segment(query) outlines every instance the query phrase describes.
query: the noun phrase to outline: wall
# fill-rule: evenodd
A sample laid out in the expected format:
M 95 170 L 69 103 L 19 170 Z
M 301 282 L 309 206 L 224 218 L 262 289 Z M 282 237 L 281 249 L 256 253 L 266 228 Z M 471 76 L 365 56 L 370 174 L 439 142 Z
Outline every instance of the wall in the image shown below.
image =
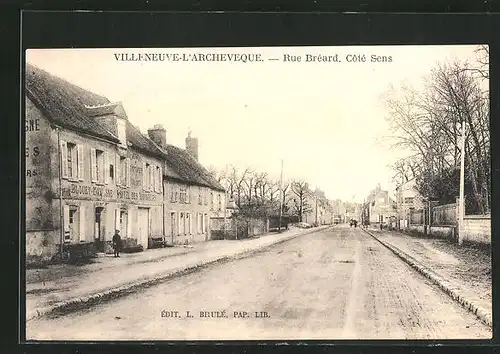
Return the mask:
M 491 244 L 491 216 L 477 216 L 469 215 L 464 217 L 464 224 L 465 234 L 463 240 L 468 241 L 485 244 Z
M 49 122 L 33 104 L 29 99 L 26 99 L 26 147 L 25 156 L 26 166 L 25 177 L 26 197 L 27 201 L 26 210 L 26 227 L 27 231 L 52 229 L 51 204 L 52 196 L 50 183 L 51 177 L 51 166 L 46 162 L 50 160 L 51 152 L 51 148 L 47 141 L 49 140 L 51 128 Z
M 26 124 L 25 128 L 26 140 L 25 163 L 26 161 L 25 180 L 26 204 L 26 260 L 27 264 L 49 260 L 58 252 L 58 247 L 54 238 L 54 230 L 52 202 L 54 195 L 51 190 L 51 164 L 49 163 L 54 147 L 47 143 L 50 138 L 51 130 L 50 123 L 28 98 L 25 98 L 25 118 Z

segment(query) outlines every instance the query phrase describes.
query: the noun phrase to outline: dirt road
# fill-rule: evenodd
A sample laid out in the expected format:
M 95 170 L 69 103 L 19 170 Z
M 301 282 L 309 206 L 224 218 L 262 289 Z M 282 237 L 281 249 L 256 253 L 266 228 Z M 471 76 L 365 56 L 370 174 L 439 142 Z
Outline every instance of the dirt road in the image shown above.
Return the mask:
M 27 331 L 27 339 L 80 340 L 194 340 L 255 339 L 279 340 L 290 339 L 464 339 L 491 338 L 491 331 L 426 279 L 417 273 L 371 237 L 357 228 L 339 226 L 325 231 L 306 235 L 272 247 L 251 257 L 205 268 L 197 272 L 171 280 L 160 285 L 112 302 L 59 318 L 29 321 Z

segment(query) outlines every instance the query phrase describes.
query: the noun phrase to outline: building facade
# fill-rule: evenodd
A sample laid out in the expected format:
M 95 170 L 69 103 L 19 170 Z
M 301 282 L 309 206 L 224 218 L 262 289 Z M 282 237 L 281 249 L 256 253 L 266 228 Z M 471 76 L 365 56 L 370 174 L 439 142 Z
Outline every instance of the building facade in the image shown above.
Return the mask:
M 25 100 L 26 124 L 26 247 L 27 257 L 50 259 L 67 245 L 92 244 L 99 250 L 103 251 L 117 229 L 123 238 L 135 239 L 146 250 L 149 238 L 163 234 L 163 203 L 162 176 L 167 156 L 151 141 L 140 134 L 130 123 L 120 103 L 111 103 L 106 98 L 82 89 L 28 64 L 26 72 L 26 96 Z
M 148 130 L 148 137 L 168 156 L 163 173 L 163 209 L 164 233 L 166 242 L 173 244 L 188 244 L 206 241 L 210 240 L 211 226 L 211 218 L 217 215 L 223 215 L 226 211 L 225 190 L 198 161 L 198 140 L 189 133 L 186 139 L 186 150 L 167 143 L 166 130 L 159 124 Z
M 411 210 L 418 210 L 424 208 L 424 202 L 423 198 L 416 188 L 416 183 L 415 179 L 411 179 L 403 184 L 396 188 L 396 199 L 398 211 L 398 218 L 400 227 L 408 227 L 408 221 Z
M 388 191 L 382 190 L 380 184 L 370 193 L 370 194 L 367 198 L 369 222 L 372 224 L 386 224 L 390 222 L 397 214 L 397 207 L 396 202 L 389 195 Z

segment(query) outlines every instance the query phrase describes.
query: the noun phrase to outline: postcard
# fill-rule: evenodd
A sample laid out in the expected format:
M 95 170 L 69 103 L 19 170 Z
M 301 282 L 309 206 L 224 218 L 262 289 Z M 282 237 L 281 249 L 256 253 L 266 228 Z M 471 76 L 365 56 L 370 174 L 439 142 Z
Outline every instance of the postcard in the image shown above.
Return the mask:
M 26 247 L 26 341 L 130 341 L 271 340 L 492 339 L 490 111 L 489 107 L 489 46 L 477 45 L 320 46 L 258 47 L 30 49 L 26 50 L 23 109 L 25 123 Z

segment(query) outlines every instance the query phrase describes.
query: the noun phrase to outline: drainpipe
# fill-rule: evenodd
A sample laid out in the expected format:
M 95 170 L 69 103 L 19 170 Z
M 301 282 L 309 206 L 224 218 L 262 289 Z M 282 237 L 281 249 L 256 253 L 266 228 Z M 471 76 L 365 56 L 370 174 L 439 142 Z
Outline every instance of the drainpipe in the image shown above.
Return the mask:
M 62 154 L 60 140 L 60 130 L 57 126 L 56 128 L 58 140 L 58 154 L 59 176 L 58 178 L 59 182 L 59 196 L 60 218 L 60 251 L 61 257 L 63 256 L 64 246 L 64 218 L 62 198 Z

